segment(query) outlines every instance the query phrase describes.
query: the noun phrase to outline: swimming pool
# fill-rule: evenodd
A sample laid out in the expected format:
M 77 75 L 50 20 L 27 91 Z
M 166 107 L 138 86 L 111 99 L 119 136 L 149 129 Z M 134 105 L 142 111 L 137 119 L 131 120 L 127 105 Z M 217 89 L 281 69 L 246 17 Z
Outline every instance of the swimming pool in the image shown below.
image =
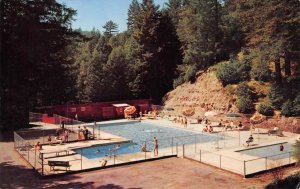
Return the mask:
M 103 125 L 105 124 L 97 125 L 100 126 L 100 132 L 105 132 L 120 136 L 132 141 L 120 144 L 119 148 L 115 150 L 115 144 L 107 145 L 95 146 L 87 148 L 74 150 L 77 152 L 88 158 L 96 158 L 103 157 L 109 155 L 113 152 L 116 154 L 124 154 L 140 152 L 141 147 L 146 143 L 147 147 L 149 151 L 153 150 L 153 137 L 156 137 L 158 140 L 159 149 L 164 148 L 185 144 L 203 143 L 212 141 L 221 140 L 223 137 L 196 132 L 178 128 L 174 128 L 166 126 L 161 126 L 153 124 L 140 122 L 129 122 L 131 123 L 123 124 L 117 124 L 119 123 Z M 97 134 L 98 131 L 94 132 Z
M 276 144 L 264 146 L 248 149 L 236 151 L 236 152 L 240 152 L 240 153 L 258 157 L 268 157 L 268 159 L 281 159 L 289 157 L 289 152 L 293 151 L 292 150 L 292 145 L 289 143 L 282 143 L 284 147 L 284 151 L 280 151 L 280 145 L 281 143 L 278 144 Z

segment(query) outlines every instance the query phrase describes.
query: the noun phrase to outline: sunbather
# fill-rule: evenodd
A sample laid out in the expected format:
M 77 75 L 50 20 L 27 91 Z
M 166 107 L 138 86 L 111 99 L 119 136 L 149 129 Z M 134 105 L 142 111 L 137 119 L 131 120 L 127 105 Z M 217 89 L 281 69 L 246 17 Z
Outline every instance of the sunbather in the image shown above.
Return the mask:
M 209 130 L 207 124 L 204 129 L 203 127 L 203 132 L 208 132 Z
M 213 131 L 213 127 L 211 125 L 209 128 L 209 132 L 212 133 Z
M 61 144 L 62 144 L 63 140 L 63 139 L 58 136 L 57 137 L 56 135 L 55 140 Z

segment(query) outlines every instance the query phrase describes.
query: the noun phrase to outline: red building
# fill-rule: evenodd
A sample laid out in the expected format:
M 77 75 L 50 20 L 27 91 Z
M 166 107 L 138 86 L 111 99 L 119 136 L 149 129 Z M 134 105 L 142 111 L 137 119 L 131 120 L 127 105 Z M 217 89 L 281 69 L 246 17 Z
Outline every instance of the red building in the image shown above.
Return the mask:
M 151 104 L 150 99 L 141 99 L 137 100 L 131 100 L 121 101 L 107 102 L 93 103 L 77 104 L 59 105 L 43 107 L 38 108 L 39 112 L 46 113 L 50 116 L 56 114 L 70 118 L 75 119 L 77 113 L 78 120 L 85 121 L 90 121 L 107 119 L 120 118 L 124 117 L 124 108 L 131 106 L 135 106 L 137 110 L 137 114 L 140 111 L 144 112 L 145 110 L 147 111 L 151 108 Z

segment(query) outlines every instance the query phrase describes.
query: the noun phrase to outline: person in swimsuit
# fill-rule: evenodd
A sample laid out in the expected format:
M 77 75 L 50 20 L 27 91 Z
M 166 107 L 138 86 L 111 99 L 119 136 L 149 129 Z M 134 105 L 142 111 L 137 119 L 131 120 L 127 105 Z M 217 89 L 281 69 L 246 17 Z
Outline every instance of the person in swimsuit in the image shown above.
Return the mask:
M 158 156 L 158 141 L 156 137 L 154 137 L 154 143 L 153 141 L 154 145 L 154 156 Z

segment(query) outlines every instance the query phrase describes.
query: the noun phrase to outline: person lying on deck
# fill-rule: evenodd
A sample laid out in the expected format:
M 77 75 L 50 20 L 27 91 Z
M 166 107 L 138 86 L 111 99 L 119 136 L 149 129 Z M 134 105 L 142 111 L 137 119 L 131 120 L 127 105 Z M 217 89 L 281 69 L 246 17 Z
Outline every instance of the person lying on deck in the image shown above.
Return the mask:
M 208 132 L 209 130 L 207 124 L 204 129 L 203 127 L 203 131 L 201 132 Z
M 61 144 L 62 144 L 63 140 L 61 137 L 57 136 L 56 135 L 55 140 Z
M 213 127 L 211 125 L 209 128 L 209 132 L 212 133 L 213 131 Z

